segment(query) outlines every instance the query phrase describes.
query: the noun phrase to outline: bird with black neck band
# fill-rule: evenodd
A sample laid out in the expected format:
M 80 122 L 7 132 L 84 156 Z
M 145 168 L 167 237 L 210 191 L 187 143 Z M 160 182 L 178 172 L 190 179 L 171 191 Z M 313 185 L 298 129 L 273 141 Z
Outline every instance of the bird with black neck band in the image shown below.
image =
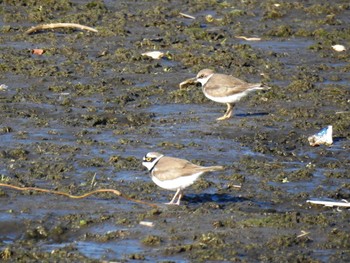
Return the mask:
M 149 171 L 151 176 L 152 181 L 160 187 L 167 190 L 176 191 L 175 195 L 172 199 L 168 204 L 173 204 L 180 205 L 180 201 L 183 196 L 183 190 L 191 185 L 203 174 L 207 172 L 217 171 L 224 169 L 222 166 L 212 166 L 206 167 L 197 165 L 190 162 L 184 159 L 177 158 L 165 156 L 157 152 L 148 152 L 143 158 L 142 165 L 146 167 Z M 177 201 L 175 201 L 177 197 Z

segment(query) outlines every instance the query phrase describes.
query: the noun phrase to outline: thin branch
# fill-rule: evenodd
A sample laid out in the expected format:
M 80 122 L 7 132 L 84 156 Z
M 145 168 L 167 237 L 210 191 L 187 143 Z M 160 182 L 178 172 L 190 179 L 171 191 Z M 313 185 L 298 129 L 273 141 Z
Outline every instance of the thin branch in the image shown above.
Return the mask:
M 187 14 L 183 13 L 180 12 L 179 14 L 185 18 L 193 19 L 197 19 L 195 17 Z
M 296 237 L 298 238 L 309 235 L 310 233 L 311 232 L 307 232 L 303 230 L 301 230 L 301 234 L 300 234 Z
M 80 195 L 73 195 L 63 192 L 58 191 L 39 188 L 33 187 L 20 187 L 7 184 L 0 183 L 0 187 L 5 187 L 21 191 L 34 191 L 48 193 L 59 195 L 63 195 L 64 196 L 75 199 L 79 199 L 84 198 L 97 193 L 103 193 L 107 192 L 112 193 L 125 199 L 134 202 L 147 205 L 153 207 L 157 207 L 157 205 L 155 204 L 131 198 L 122 194 L 120 191 L 113 189 L 100 189 L 96 190 Z
M 329 207 L 337 206 L 340 207 L 350 207 L 350 203 L 345 200 L 343 200 L 343 202 L 326 201 L 309 200 L 306 201 L 309 203 L 315 204 L 319 204 Z
M 97 33 L 98 31 L 95 29 L 91 27 L 86 26 L 74 23 L 54 23 L 50 24 L 45 24 L 36 26 L 31 28 L 24 33 L 26 34 L 30 34 L 37 31 L 42 30 L 48 29 L 63 28 L 79 28 L 77 29 L 85 30 Z
M 236 38 L 243 39 L 247 41 L 260 41 L 261 39 L 262 38 L 256 37 L 251 37 L 239 36 L 235 36 Z

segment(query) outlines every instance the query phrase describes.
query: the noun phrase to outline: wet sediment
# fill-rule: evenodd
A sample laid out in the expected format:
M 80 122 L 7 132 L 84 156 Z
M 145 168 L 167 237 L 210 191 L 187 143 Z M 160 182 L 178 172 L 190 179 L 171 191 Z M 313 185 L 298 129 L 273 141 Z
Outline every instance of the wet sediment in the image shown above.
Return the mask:
M 66 258 L 71 261 L 148 261 L 181 262 L 199 261 L 294 262 L 346 262 L 350 260 L 349 213 L 346 209 L 329 208 L 308 204 L 305 200 L 314 198 L 349 199 L 350 192 L 349 169 L 349 98 L 349 51 L 336 52 L 331 45 L 341 44 L 348 48 L 350 41 L 349 15 L 350 5 L 345 1 L 274 2 L 270 1 L 197 2 L 167 1 L 157 2 L 63 1 L 5 1 L 0 5 L 0 73 L 0 117 L 0 182 L 20 186 L 39 187 L 77 194 L 101 188 L 117 189 L 131 197 L 158 204 L 156 209 L 131 202 L 109 194 L 102 194 L 79 200 L 29 191 L 21 192 L 0 188 L 0 256 L 4 261 L 51 261 Z M 186 190 L 182 206 L 164 206 L 173 194 L 154 185 L 141 163 L 143 154 L 154 150 L 203 165 L 224 165 L 225 171 L 208 174 Z M 224 113 L 225 106 L 207 100 L 199 87 L 177 88 L 180 82 L 195 75 L 201 68 L 210 68 L 252 82 L 263 82 L 272 87 L 269 91 L 252 94 L 238 102 L 231 119 L 221 122 L 215 120 Z M 31 26 L 56 22 L 75 22 L 96 28 L 98 33 L 69 29 L 55 29 L 28 35 L 23 33 Z M 332 146 L 309 147 L 307 137 L 332 124 L 334 133 Z M 154 60 L 140 54 L 157 49 L 166 54 L 161 60 Z M 261 37 L 261 41 L 248 41 L 236 36 Z M 140 221 L 153 221 L 154 227 L 139 225 Z M 33 54 L 32 50 L 38 48 L 46 51 L 41 55 Z M 195 19 L 184 18 L 179 12 L 193 15 Z

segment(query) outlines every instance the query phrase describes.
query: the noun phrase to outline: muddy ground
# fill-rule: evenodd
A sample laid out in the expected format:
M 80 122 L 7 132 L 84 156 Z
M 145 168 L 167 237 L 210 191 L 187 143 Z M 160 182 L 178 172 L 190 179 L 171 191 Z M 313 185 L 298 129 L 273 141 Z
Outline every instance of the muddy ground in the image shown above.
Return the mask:
M 350 55 L 350 3 L 344 0 L 276 1 L 171 1 L 98 1 L 0 0 L 0 85 L 4 84 L 0 91 L 0 183 L 24 187 L 40 187 L 77 195 L 101 188 L 116 189 L 133 198 L 157 204 L 155 208 L 129 201 L 111 194 L 99 194 L 82 199 L 71 199 L 64 196 L 0 188 L 0 257 L 10 262 L 69 262 L 133 261 L 166 262 L 350 262 L 350 210 L 307 204 L 307 199 L 335 200 L 350 199 L 349 153 Z M 224 165 L 225 171 L 207 174 L 186 191 L 181 206 L 165 206 L 173 194 L 154 185 L 141 163 L 143 155 L 150 151 L 158 151 L 167 155 L 184 158 L 202 165 Z M 212 102 L 205 98 L 199 87 L 191 86 L 181 90 L 177 87 L 180 82 L 195 75 L 201 68 L 209 68 L 253 82 L 264 82 L 273 88 L 269 91 L 252 94 L 237 103 L 233 117 L 226 121 L 215 121 L 224 113 L 225 105 Z M 56 22 L 73 22 L 97 28 L 98 33 L 72 29 L 47 30 L 28 35 L 24 31 L 35 25 Z M 307 138 L 328 125 L 333 125 L 333 146 L 310 147 Z M 140 55 L 153 49 L 167 53 L 163 59 L 156 60 Z M 337 44 L 344 45 L 348 50 L 337 53 L 331 46 Z M 247 41 L 236 36 L 260 37 L 262 41 Z M 44 49 L 43 55 L 32 54 L 32 49 Z M 141 225 L 141 221 L 153 222 L 153 227 Z M 196 19 L 184 18 L 179 12 L 191 15 Z

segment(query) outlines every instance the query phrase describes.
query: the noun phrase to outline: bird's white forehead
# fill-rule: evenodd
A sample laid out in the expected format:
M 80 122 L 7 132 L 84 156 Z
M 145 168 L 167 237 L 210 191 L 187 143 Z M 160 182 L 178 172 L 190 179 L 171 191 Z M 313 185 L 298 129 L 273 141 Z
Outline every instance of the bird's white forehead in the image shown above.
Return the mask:
M 163 154 L 161 154 L 157 152 L 150 152 L 146 154 L 145 157 L 154 158 L 156 158 L 162 155 Z
M 154 152 L 152 152 L 147 154 L 146 154 L 143 159 L 142 165 L 144 165 L 148 170 L 152 170 L 157 163 L 163 156 L 162 154 Z

